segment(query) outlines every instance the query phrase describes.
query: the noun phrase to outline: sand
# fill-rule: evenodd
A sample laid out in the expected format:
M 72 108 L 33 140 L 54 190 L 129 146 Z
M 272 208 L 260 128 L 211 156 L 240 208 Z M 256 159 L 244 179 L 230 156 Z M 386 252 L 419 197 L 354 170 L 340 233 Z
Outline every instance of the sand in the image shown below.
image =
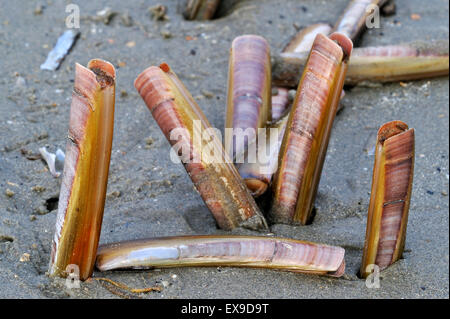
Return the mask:
M 2 98 L 0 105 L 0 298 L 336 298 L 449 298 L 449 222 L 448 217 L 449 171 L 449 116 L 448 77 L 411 82 L 386 84 L 373 87 L 358 86 L 348 90 L 343 102 L 344 108 L 336 118 L 316 202 L 317 215 L 312 225 L 300 227 L 273 225 L 270 230 L 274 235 L 343 246 L 346 250 L 347 275 L 340 279 L 267 270 L 227 268 L 182 268 L 94 273 L 94 277 L 106 277 L 135 288 L 161 286 L 163 291 L 144 294 L 113 293 L 107 284 L 92 280 L 82 283 L 80 289 L 67 289 L 64 279 L 51 279 L 46 275 L 56 215 L 57 200 L 61 181 L 51 176 L 42 160 L 31 160 L 40 147 L 47 145 L 51 151 L 65 147 L 75 62 L 85 65 L 92 57 L 110 60 L 117 68 L 117 96 L 113 148 L 101 243 L 148 237 L 191 234 L 227 234 L 216 227 L 214 220 L 193 186 L 183 167 L 170 161 L 169 145 L 133 86 L 134 79 L 144 68 L 166 61 L 176 72 L 195 98 L 213 126 L 223 129 L 225 114 L 228 54 L 232 39 L 244 33 L 262 35 L 267 39 L 273 52 L 279 52 L 296 31 L 294 25 L 303 26 L 318 22 L 334 23 L 346 5 L 346 0 L 325 1 L 271 0 L 249 1 L 228 16 L 209 22 L 185 22 L 177 9 L 177 1 L 164 1 L 168 8 L 169 21 L 152 21 L 147 9 L 158 1 L 116 1 L 108 1 L 108 6 L 119 13 L 108 25 L 88 19 L 105 7 L 93 1 L 80 1 L 80 37 L 58 71 L 43 71 L 38 68 L 65 29 L 65 2 L 4 2 L 0 11 L 0 70 L 0 90 Z M 367 288 L 365 282 L 356 277 L 362 254 L 374 156 L 367 154 L 379 126 L 390 120 L 402 120 L 416 130 L 416 159 L 414 181 L 404 259 L 382 272 L 380 288 Z M 368 30 L 358 45 L 383 45 L 422 39 L 443 39 L 449 36 L 448 1 L 397 0 L 397 15 L 381 18 L 381 28 Z M 133 20 L 133 26 L 123 26 L 120 16 L 128 11 Z M 232 234 L 258 234 L 239 228 Z M 411 14 L 418 14 L 420 19 L 412 19 Z M 41 14 L 36 8 L 43 5 Z

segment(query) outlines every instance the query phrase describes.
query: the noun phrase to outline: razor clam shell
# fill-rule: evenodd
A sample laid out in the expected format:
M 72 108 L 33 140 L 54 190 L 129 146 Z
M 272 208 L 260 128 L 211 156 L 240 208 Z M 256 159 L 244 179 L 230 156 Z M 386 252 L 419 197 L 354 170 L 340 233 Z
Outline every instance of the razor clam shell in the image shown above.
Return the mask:
M 449 71 L 449 55 L 448 40 L 425 42 L 415 42 L 408 44 L 361 48 L 355 49 L 350 60 L 349 71 L 347 76 L 346 83 L 351 84 L 356 84 L 362 81 L 385 82 L 412 80 L 448 75 Z
M 90 61 L 87 69 L 77 63 L 74 89 L 70 111 L 70 117 L 68 137 L 56 222 L 56 229 L 52 245 L 49 271 L 51 276 L 64 276 L 66 268 L 70 263 L 79 266 L 80 280 L 85 280 L 92 274 L 101 228 L 105 200 L 113 133 L 115 86 L 115 71 L 113 66 L 108 62 L 98 59 Z
M 115 269 L 132 268 L 153 268 L 197 266 L 224 266 L 269 268 L 289 271 L 332 275 L 339 278 L 345 271 L 344 252 L 343 248 L 289 239 L 257 236 L 179 236 L 137 240 L 103 245 L 99 248 L 96 265 L 99 270 L 104 271 Z
M 289 89 L 280 87 L 276 87 L 276 94 L 272 95 L 271 105 L 272 104 L 271 110 L 272 122 L 278 121 L 283 115 L 289 107 Z
M 261 145 L 258 143 L 257 152 L 270 153 L 270 160 L 269 165 L 263 165 L 259 163 L 250 163 L 247 155 L 242 163 L 236 163 L 239 172 L 244 179 L 253 196 L 257 197 L 261 195 L 266 191 L 274 173 L 277 165 L 278 156 L 286 125 L 287 119 L 281 120 L 281 118 L 292 104 L 289 97 L 289 89 L 280 87 L 276 87 L 271 90 L 277 92 L 272 94 L 271 106 L 272 124 L 279 120 L 280 123 L 273 124 L 268 127 L 276 127 L 281 130 L 278 135 L 276 146 L 270 140 L 270 136 L 267 131 L 265 136 L 266 142 Z M 305 28 L 298 32 L 283 50 L 283 52 L 305 52 L 310 50 L 317 34 L 321 34 L 328 35 L 332 28 L 327 24 L 318 23 Z M 272 168 L 269 173 L 262 173 L 263 166 Z M 256 143 L 262 138 L 255 139 L 250 143 Z
M 312 208 L 314 197 L 318 184 L 331 128 L 331 123 L 334 118 L 339 98 L 335 98 L 338 89 L 340 95 L 342 88 L 341 78 L 345 72 L 342 68 L 344 53 L 341 47 L 333 41 L 319 33 L 316 38 L 307 64 L 297 91 L 297 95 L 292 108 L 279 157 L 279 166 L 273 186 L 274 197 L 271 212 L 272 221 L 286 223 L 306 223 L 305 216 L 309 215 Z M 301 196 L 307 207 L 299 206 Z
M 233 41 L 230 56 L 228 81 L 227 110 L 225 128 L 240 129 L 244 130 L 251 129 L 249 136 L 244 141 L 244 145 L 235 145 L 236 141 L 234 133 L 232 137 L 226 135 L 225 148 L 230 157 L 234 160 L 236 154 L 240 154 L 250 141 L 256 137 L 257 129 L 265 126 L 267 122 L 271 120 L 271 78 L 270 49 L 268 43 L 263 37 L 252 35 L 237 36 Z
M 257 139 L 253 140 L 249 145 L 249 149 L 254 143 L 258 155 L 261 152 L 269 155 L 269 163 L 260 163 L 258 158 L 253 162 L 250 161 L 247 153 L 245 154 L 244 163 L 236 163 L 235 165 L 239 173 L 252 193 L 254 197 L 261 196 L 267 189 L 278 166 L 278 157 L 286 128 L 289 114 L 287 114 L 277 122 L 266 127 L 265 135 L 259 134 Z M 276 139 L 272 141 L 270 134 L 270 128 L 276 128 L 278 134 Z
M 283 52 L 295 53 L 308 52 L 310 51 L 314 41 L 315 37 L 319 34 L 327 35 L 331 32 L 332 28 L 330 25 L 323 23 L 317 23 L 319 24 L 314 24 L 300 30 L 290 41 L 282 51 Z M 290 105 L 289 100 L 289 89 L 280 87 L 276 87 L 277 94 L 272 95 L 272 123 L 280 119 Z
M 212 19 L 221 1 L 222 0 L 185 0 L 184 6 L 183 15 L 187 20 L 208 20 Z
M 358 37 L 365 28 L 366 20 L 369 15 L 373 14 L 372 10 L 367 10 L 370 5 L 381 7 L 385 4 L 387 0 L 352 0 L 348 5 L 341 16 L 336 23 L 333 32 L 337 32 L 341 33 L 345 35 L 353 41 L 356 41 Z
M 402 255 L 405 239 L 412 185 L 414 165 L 414 129 L 409 129 L 406 124 L 400 121 L 393 121 L 383 125 L 378 132 L 375 159 L 371 197 L 369 208 L 366 236 L 361 274 L 366 277 L 366 265 L 375 264 L 379 266 L 381 270 L 398 260 Z
M 202 112 L 190 94 L 181 82 L 165 63 L 158 67 L 152 66 L 143 71 L 135 81 L 135 86 L 158 124 L 171 145 L 182 145 L 181 149 L 190 149 L 190 155 L 181 158 L 186 170 L 205 203 L 208 207 L 221 228 L 229 230 L 239 226 L 257 230 L 268 228 L 265 220 L 251 195 L 247 189 L 234 166 L 224 150 L 221 142 L 215 133 L 211 134 L 213 153 L 213 157 L 207 152 L 202 152 L 203 145 L 202 138 L 195 143 L 195 135 L 199 129 L 203 132 L 211 126 Z M 182 135 L 176 140 L 170 140 L 170 134 L 173 130 L 182 128 Z M 199 121 L 201 127 L 195 129 L 193 121 Z
M 346 84 L 354 85 L 364 81 L 375 82 L 388 82 L 414 80 L 448 75 L 449 71 L 449 44 L 448 39 L 444 40 L 435 40 L 427 42 L 418 41 L 396 45 L 373 47 L 357 48 L 353 49 L 349 64 L 347 75 L 345 81 Z M 277 56 L 272 56 L 272 72 L 274 85 L 285 87 L 294 87 L 298 84 L 308 57 L 307 53 L 282 53 Z

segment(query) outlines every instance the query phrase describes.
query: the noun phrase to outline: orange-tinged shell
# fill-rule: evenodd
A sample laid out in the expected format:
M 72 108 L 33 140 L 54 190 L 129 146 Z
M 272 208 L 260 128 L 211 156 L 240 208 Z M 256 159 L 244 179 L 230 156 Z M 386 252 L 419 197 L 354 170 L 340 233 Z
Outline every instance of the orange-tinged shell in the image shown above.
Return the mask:
M 306 224 L 309 220 L 311 214 L 330 135 L 332 125 L 340 98 L 347 67 L 346 59 L 347 54 L 351 54 L 351 41 L 343 36 L 334 34 L 328 38 L 320 33 L 316 38 L 302 76 L 289 118 L 278 160 L 279 166 L 273 185 L 273 201 L 270 214 L 273 221 L 283 223 Z M 344 49 L 334 41 L 329 38 L 340 40 L 344 45 Z
M 265 193 L 278 167 L 278 156 L 285 131 L 287 126 L 288 114 L 286 114 L 278 121 L 268 126 L 259 132 L 258 137 L 250 143 L 244 158 L 244 163 L 235 163 L 236 168 L 254 197 L 258 197 Z M 256 158 L 252 158 L 248 153 L 254 149 L 256 150 Z
M 183 11 L 183 16 L 188 20 L 208 20 L 212 19 L 220 3 L 220 0 L 185 0 L 185 7 Z
M 369 206 L 366 236 L 363 258 L 360 273 L 364 278 L 369 274 L 366 269 L 368 265 L 375 264 L 384 269 L 401 257 L 405 243 L 409 206 L 412 188 L 414 164 L 414 129 L 409 129 L 406 124 L 400 121 L 393 121 L 383 125 L 378 132 L 373 175 L 371 197 Z
M 375 47 L 356 48 L 352 51 L 345 83 L 353 85 L 363 82 L 389 82 L 415 80 L 449 75 L 449 41 L 446 39 L 427 42 L 419 41 L 401 44 Z M 308 57 L 307 53 L 288 53 L 290 52 L 271 57 L 273 61 L 272 67 L 273 85 L 291 88 L 297 86 Z
M 225 151 L 220 140 L 211 127 L 205 116 L 183 84 L 172 71 L 167 64 L 163 64 L 159 67 L 153 66 L 143 71 L 135 81 L 135 86 L 164 134 L 171 145 L 178 147 L 177 152 L 196 188 L 218 223 L 219 227 L 228 230 L 240 226 L 258 230 L 268 228 L 265 220 Z M 204 136 L 205 132 L 209 134 L 207 140 Z
M 68 139 L 58 209 L 55 235 L 53 240 L 49 272 L 51 276 L 65 276 L 67 266 L 72 264 L 78 266 L 80 279 L 85 280 L 92 274 L 101 228 L 112 144 L 115 95 L 115 69 L 109 62 L 97 59 L 90 61 L 87 68 L 77 64 L 70 116 Z

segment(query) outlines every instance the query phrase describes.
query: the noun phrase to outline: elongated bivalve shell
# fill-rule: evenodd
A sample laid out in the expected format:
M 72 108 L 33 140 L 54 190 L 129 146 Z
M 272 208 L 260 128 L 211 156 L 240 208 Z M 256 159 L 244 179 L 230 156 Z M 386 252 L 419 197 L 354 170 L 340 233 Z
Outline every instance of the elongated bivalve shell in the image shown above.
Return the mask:
M 51 276 L 65 276 L 69 272 L 79 272 L 79 278 L 84 281 L 92 274 L 101 227 L 105 200 L 113 134 L 114 105 L 115 101 L 115 70 L 111 64 L 102 60 L 91 60 L 86 68 L 77 64 L 72 102 L 70 110 L 70 120 L 63 175 L 59 199 L 55 236 L 53 240 L 49 272 Z
M 419 41 L 401 44 L 375 47 L 355 48 L 352 53 L 346 78 L 345 83 L 353 85 L 363 81 L 374 82 L 383 82 L 404 81 L 428 78 L 449 75 L 449 42 L 447 38 L 446 40 L 435 40 L 428 42 L 423 42 Z M 273 56 L 272 72 L 274 84 L 278 86 L 291 87 L 297 86 L 308 57 L 306 53 L 282 53 L 277 56 Z
M 373 23 L 373 17 L 379 13 L 379 8 L 385 4 L 387 0 L 352 0 L 348 5 L 343 13 L 336 23 L 333 32 L 338 32 L 343 34 L 350 38 L 352 41 L 356 41 L 358 37 L 365 28 L 367 23 Z
M 127 268 L 156 268 L 199 266 L 218 266 L 268 268 L 296 272 L 327 275 L 338 277 L 345 273 L 344 248 L 289 239 L 268 237 L 250 236 L 181 236 L 173 237 L 147 239 L 102 245 L 99 250 L 96 265 L 98 269 L 102 271 Z
M 436 41 L 426 43 L 420 42 L 415 42 L 408 44 L 361 48 L 355 49 L 349 63 L 349 70 L 347 75 L 346 84 L 356 84 L 363 81 L 384 82 L 413 80 L 448 75 L 449 71 L 449 44 L 448 40 Z
M 318 186 L 332 126 L 339 102 L 347 67 L 347 60 L 351 53 L 352 47 L 352 41 L 343 35 L 334 33 L 328 38 L 322 34 L 318 34 L 314 43 L 298 88 L 291 112 L 288 121 L 278 160 L 279 167 L 273 185 L 273 202 L 271 210 L 271 217 L 274 222 L 301 224 L 306 224 L 309 220 Z
M 284 134 L 288 117 L 286 114 L 293 101 L 289 98 L 289 92 L 288 88 L 276 87 L 272 89 L 271 113 L 272 115 L 272 123 L 266 126 L 265 130 L 258 133 L 257 137 L 248 144 L 244 157 L 244 162 L 236 162 L 236 166 L 240 174 L 245 181 L 253 196 L 257 197 L 266 192 L 278 165 L 278 156 L 281 144 Z M 301 52 L 310 51 L 315 37 L 319 34 L 328 35 L 332 28 L 326 24 L 314 24 L 298 32 L 295 36 L 283 50 L 283 52 Z M 253 151 L 252 147 L 256 149 L 257 155 L 254 159 L 249 153 Z M 275 138 L 272 138 L 271 132 L 276 129 Z M 265 157 L 269 160 L 262 162 L 260 157 Z
M 272 103 L 271 107 L 272 123 L 266 126 L 265 130 L 258 133 L 257 138 L 253 139 L 247 146 L 243 163 L 236 162 L 236 166 L 240 174 L 243 178 L 255 198 L 266 192 L 278 165 L 278 155 L 283 138 L 288 118 L 287 112 L 292 103 L 289 97 L 289 92 L 288 88 L 276 87 L 272 89 Z M 328 35 L 332 28 L 326 24 L 314 24 L 298 32 L 295 36 L 283 50 L 283 52 L 303 52 L 310 51 L 315 37 L 319 34 Z M 254 159 L 249 153 L 253 151 L 252 147 L 256 149 L 257 155 Z M 270 132 L 276 128 L 275 138 L 272 137 Z M 268 157 L 268 161 L 261 162 L 261 157 Z
M 414 129 L 409 129 L 407 125 L 400 121 L 393 121 L 383 125 L 378 131 L 370 202 L 369 206 L 364 253 L 360 273 L 364 278 L 370 273 L 371 265 L 377 265 L 382 270 L 401 258 L 405 243 L 408 214 L 412 188 L 414 164 Z
M 327 24 L 321 23 L 317 23 L 319 24 L 314 24 L 300 30 L 291 40 L 285 47 L 282 52 L 293 53 L 303 53 L 307 52 L 306 55 L 310 51 L 315 38 L 319 33 L 328 36 L 332 29 L 332 27 Z M 272 122 L 279 120 L 291 104 L 289 100 L 288 88 L 277 87 L 275 88 L 276 94 L 272 93 L 272 112 L 271 110 L 272 118 Z
M 259 36 L 251 35 L 244 35 L 234 39 L 230 53 L 229 71 L 228 78 L 227 111 L 225 125 L 225 149 L 233 160 L 236 154 L 241 154 L 249 141 L 256 137 L 257 133 L 257 129 L 265 126 L 267 122 L 271 120 L 271 70 L 269 45 L 265 39 Z M 229 134 L 229 129 L 233 129 L 233 135 Z
M 183 15 L 187 20 L 208 20 L 212 19 L 219 5 L 221 0 L 184 0 L 184 4 Z
M 153 66 L 143 71 L 135 81 L 135 86 L 144 101 L 169 142 L 183 163 L 196 188 L 215 218 L 220 228 L 229 230 L 239 226 L 255 229 L 261 229 L 268 228 L 265 220 L 251 195 L 247 189 L 230 159 L 224 150 L 221 141 L 188 91 L 166 63 L 159 67 Z

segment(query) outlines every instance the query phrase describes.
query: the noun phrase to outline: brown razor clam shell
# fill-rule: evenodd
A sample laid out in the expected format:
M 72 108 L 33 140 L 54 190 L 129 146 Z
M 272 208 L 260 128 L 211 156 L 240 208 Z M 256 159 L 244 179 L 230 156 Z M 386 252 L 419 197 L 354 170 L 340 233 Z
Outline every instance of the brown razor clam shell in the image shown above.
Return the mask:
M 449 51 L 448 40 L 442 41 L 433 41 L 429 43 L 415 42 L 410 44 L 360 48 L 355 49 L 350 60 L 349 69 L 346 81 L 347 84 L 356 84 L 363 81 L 382 82 L 403 81 L 420 79 L 448 75 L 449 71 Z
M 284 118 L 277 121 L 273 120 L 273 124 L 266 126 L 266 131 L 259 134 L 247 147 L 243 163 L 236 163 L 239 173 L 243 178 L 254 197 L 260 196 L 267 190 L 278 163 L 278 156 L 286 126 L 288 116 L 284 115 Z M 276 94 L 272 96 L 272 116 L 277 119 L 283 114 L 286 114 L 287 109 L 290 105 L 287 88 L 275 88 Z M 352 44 L 349 39 L 342 35 L 337 33 L 333 34 L 333 40 L 340 44 L 344 52 L 344 56 L 346 60 L 352 49 Z M 248 155 L 251 146 L 255 147 L 256 144 L 257 159 L 253 159 Z M 273 141 L 269 133 L 272 128 L 278 129 L 278 138 Z M 268 163 L 261 162 L 259 158 L 261 154 L 269 154 L 270 159 Z M 317 31 L 315 28 L 309 31 L 312 32 Z M 309 33 L 303 33 L 303 36 L 307 36 Z M 341 97 L 345 93 L 342 89 Z M 278 113 L 273 113 L 278 109 Z M 280 98 L 275 98 L 280 95 Z
M 308 222 L 312 210 L 329 139 L 332 125 L 340 98 L 347 67 L 347 57 L 351 54 L 352 45 L 351 40 L 342 35 L 334 34 L 328 38 L 320 33 L 316 38 L 298 88 L 289 119 L 279 155 L 278 168 L 272 187 L 273 191 L 273 201 L 270 213 L 272 221 L 284 223 L 304 224 Z
M 250 129 L 249 134 L 244 141 L 243 145 L 235 145 L 236 139 L 234 135 L 226 134 L 225 139 L 225 149 L 232 159 L 235 159 L 236 154 L 241 154 L 249 141 L 256 137 L 257 129 L 265 126 L 267 122 L 271 120 L 271 75 L 270 52 L 269 46 L 266 40 L 260 36 L 250 35 L 238 36 L 233 41 L 230 56 L 228 80 L 227 109 L 225 125 L 226 131 L 231 128 L 234 130 L 240 129 L 245 130 Z
M 309 52 L 316 36 L 320 33 L 325 35 L 329 35 L 332 29 L 330 25 L 323 23 L 317 23 L 319 24 L 314 24 L 300 30 L 290 41 L 282 51 L 283 52 L 298 53 L 305 52 Z M 272 95 L 272 122 L 274 122 L 281 118 L 286 110 L 290 105 L 289 101 L 288 88 L 275 87 L 276 93 Z
M 352 0 L 348 5 L 343 13 L 336 23 L 333 32 L 337 32 L 341 33 L 345 35 L 353 41 L 356 41 L 358 37 L 365 28 L 366 20 L 369 15 L 373 14 L 372 10 L 367 10 L 369 5 L 374 5 L 380 7 L 384 5 L 388 0 Z
M 414 80 L 449 75 L 449 44 L 448 39 L 444 40 L 436 40 L 425 43 L 420 41 L 396 45 L 360 48 L 355 48 L 350 59 L 347 75 L 345 81 L 346 84 L 354 85 L 364 81 L 373 82 L 389 82 Z M 273 85 L 292 88 L 298 85 L 300 78 L 308 57 L 308 53 L 282 53 L 272 57 L 272 67 Z
M 172 71 L 167 64 L 163 64 L 159 67 L 152 66 L 142 72 L 135 81 L 135 86 L 170 144 L 180 146 L 180 150 L 188 150 L 188 154 L 178 153 L 197 190 L 215 218 L 220 228 L 229 230 L 239 226 L 257 230 L 268 228 L 265 220 L 251 195 L 247 189 L 227 154 L 224 150 L 221 142 L 198 106 L 188 91 Z M 181 132 L 174 140 L 169 137 L 174 130 Z M 206 131 L 209 135 L 207 142 L 201 134 Z
M 373 175 L 371 197 L 369 206 L 366 236 L 363 258 L 360 273 L 364 278 L 369 274 L 366 270 L 368 265 L 377 264 L 382 270 L 401 258 L 405 242 L 409 207 L 413 180 L 414 160 L 414 129 L 409 129 L 407 125 L 400 121 L 393 121 L 383 125 L 378 132 Z
M 102 245 L 99 250 L 96 266 L 99 270 L 104 271 L 115 269 L 134 268 L 140 269 L 145 268 L 152 268 L 214 266 L 245 267 L 275 269 L 287 271 L 326 275 L 337 277 L 341 276 L 345 273 L 344 248 L 282 238 L 254 236 L 181 236 L 146 239 Z
M 219 0 L 185 0 L 183 15 L 187 20 L 208 20 L 212 19 L 221 1 Z
M 89 278 L 92 273 L 101 229 L 106 191 L 112 143 L 115 95 L 115 70 L 111 64 L 102 60 L 91 60 L 86 68 L 76 63 L 76 69 L 74 89 L 70 111 L 70 120 L 63 175 L 59 199 L 56 227 L 56 231 L 53 239 L 49 271 L 51 276 L 67 276 L 66 267 L 71 264 L 79 267 L 79 279 L 84 280 Z
M 271 56 L 272 72 L 272 84 L 277 87 L 281 87 L 288 88 L 292 89 L 297 87 L 302 74 L 310 52 L 291 53 L 287 52 L 283 52 L 279 54 L 274 54 Z

